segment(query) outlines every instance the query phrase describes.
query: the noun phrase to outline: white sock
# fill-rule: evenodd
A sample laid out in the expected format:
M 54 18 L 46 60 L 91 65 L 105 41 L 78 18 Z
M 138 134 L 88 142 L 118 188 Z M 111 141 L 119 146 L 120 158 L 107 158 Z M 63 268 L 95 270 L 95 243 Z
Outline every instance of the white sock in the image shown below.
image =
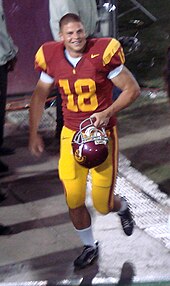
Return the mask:
M 92 231 L 92 227 L 90 225 L 90 227 L 83 229 L 79 230 L 75 228 L 75 229 L 79 236 L 81 241 L 82 241 L 83 245 L 89 245 L 95 247 L 96 247 L 94 240 Z
M 121 199 L 121 206 L 119 212 L 122 212 L 126 210 L 128 206 L 128 204 L 126 200 L 125 199 Z

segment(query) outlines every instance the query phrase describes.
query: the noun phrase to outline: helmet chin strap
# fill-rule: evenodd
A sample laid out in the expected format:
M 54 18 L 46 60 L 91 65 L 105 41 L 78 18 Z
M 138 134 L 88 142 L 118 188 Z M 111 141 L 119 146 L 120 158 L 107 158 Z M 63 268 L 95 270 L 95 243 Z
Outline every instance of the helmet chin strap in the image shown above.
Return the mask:
M 85 130 L 85 135 L 88 137 L 90 137 L 90 135 L 93 131 L 96 136 L 97 134 L 97 128 L 93 126 L 89 127 Z

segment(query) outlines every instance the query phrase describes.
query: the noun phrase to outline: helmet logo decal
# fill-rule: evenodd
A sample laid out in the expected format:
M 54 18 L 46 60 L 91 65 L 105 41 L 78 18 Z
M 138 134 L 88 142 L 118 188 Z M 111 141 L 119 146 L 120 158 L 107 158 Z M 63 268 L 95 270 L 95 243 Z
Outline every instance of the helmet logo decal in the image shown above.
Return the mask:
M 79 153 L 79 149 L 78 148 L 75 152 L 75 158 L 77 162 L 81 164 L 82 163 L 86 161 L 86 157 L 85 156 L 81 156 L 80 151 Z

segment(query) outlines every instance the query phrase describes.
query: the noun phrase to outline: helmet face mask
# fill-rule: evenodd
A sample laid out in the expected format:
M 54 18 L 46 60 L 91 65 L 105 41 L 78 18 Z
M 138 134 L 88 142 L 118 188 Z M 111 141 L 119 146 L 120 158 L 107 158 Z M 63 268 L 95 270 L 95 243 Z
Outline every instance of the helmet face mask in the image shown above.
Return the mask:
M 72 147 L 74 156 L 76 161 L 81 165 L 87 168 L 92 168 L 96 167 L 105 161 L 108 155 L 108 138 L 107 136 L 104 128 L 100 129 L 96 128 L 93 124 L 93 122 L 92 118 L 88 118 L 81 122 L 80 126 L 79 131 L 74 134 L 72 141 Z

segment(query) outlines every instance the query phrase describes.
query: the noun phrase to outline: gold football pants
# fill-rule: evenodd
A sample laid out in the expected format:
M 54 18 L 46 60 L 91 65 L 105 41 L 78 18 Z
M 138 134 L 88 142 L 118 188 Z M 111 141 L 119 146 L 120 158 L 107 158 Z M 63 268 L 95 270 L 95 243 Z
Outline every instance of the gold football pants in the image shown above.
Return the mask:
M 66 199 L 67 204 L 69 208 L 74 209 L 79 207 L 85 204 L 86 194 L 86 189 L 87 177 L 89 170 L 76 162 L 73 155 L 71 143 L 73 136 L 75 132 L 65 127 L 63 127 L 61 135 L 60 151 L 59 168 L 59 175 L 64 187 Z M 109 140 L 108 146 L 109 152 L 107 159 L 100 165 L 94 168 L 90 169 L 91 178 L 92 182 L 92 196 L 93 204 L 96 210 L 102 214 L 106 214 L 113 208 L 114 200 L 113 201 L 114 195 L 113 190 L 115 183 L 117 175 L 118 163 L 118 142 L 117 129 L 115 125 L 112 130 L 107 131 L 107 133 Z

